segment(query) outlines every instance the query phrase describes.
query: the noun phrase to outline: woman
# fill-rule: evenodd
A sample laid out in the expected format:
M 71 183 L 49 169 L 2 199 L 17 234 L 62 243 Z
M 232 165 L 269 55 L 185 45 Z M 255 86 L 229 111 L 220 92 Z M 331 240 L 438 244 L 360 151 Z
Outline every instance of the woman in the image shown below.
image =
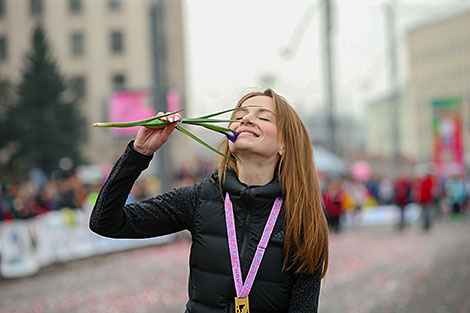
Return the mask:
M 251 92 L 241 98 L 231 118 L 241 121 L 229 126 L 240 134 L 234 142 L 224 141 L 221 148 L 224 153 L 237 159 L 236 163 L 228 158 L 221 158 L 217 171 L 211 177 L 198 184 L 179 188 L 147 200 L 125 205 L 126 198 L 135 180 L 148 165 L 153 155 L 169 137 L 181 118 L 179 114 L 162 118 L 172 124 L 160 129 L 141 128 L 136 137 L 115 165 L 101 191 L 90 220 L 90 228 L 100 235 L 116 238 L 145 238 L 163 235 L 186 229 L 192 233 L 192 243 L 190 260 L 189 297 L 185 312 L 317 312 L 320 281 L 325 275 L 328 263 L 328 227 L 321 203 L 321 195 L 313 162 L 312 148 L 308 132 L 298 116 L 285 99 L 269 89 L 263 92 Z

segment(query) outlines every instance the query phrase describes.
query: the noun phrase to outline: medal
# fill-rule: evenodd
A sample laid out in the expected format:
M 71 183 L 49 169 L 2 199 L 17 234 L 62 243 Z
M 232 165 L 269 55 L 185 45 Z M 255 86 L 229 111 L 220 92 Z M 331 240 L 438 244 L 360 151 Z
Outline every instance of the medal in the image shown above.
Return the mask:
M 235 297 L 235 313 L 250 313 L 249 308 L 249 302 L 248 297 L 242 298 Z
M 250 313 L 249 306 L 248 296 L 250 292 L 263 257 L 282 205 L 283 199 L 279 197 L 276 199 L 272 208 L 256 251 L 248 273 L 244 283 L 243 282 L 237 243 L 235 228 L 235 222 L 232 204 L 228 193 L 226 193 L 225 202 L 225 212 L 227 231 L 228 242 L 231 262 L 236 294 L 235 301 L 235 313 Z

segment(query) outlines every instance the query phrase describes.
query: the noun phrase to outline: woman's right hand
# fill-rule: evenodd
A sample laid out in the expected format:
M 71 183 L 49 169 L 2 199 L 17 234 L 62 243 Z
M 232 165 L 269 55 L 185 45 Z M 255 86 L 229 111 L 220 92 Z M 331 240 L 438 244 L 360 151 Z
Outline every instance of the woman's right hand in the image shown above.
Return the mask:
M 140 153 L 145 155 L 150 156 L 154 153 L 166 142 L 173 131 L 181 119 L 181 115 L 178 113 L 161 118 L 162 121 L 170 122 L 170 124 L 159 128 L 141 127 L 138 132 L 135 140 L 133 146 L 134 150 Z M 156 116 L 164 115 L 161 111 Z

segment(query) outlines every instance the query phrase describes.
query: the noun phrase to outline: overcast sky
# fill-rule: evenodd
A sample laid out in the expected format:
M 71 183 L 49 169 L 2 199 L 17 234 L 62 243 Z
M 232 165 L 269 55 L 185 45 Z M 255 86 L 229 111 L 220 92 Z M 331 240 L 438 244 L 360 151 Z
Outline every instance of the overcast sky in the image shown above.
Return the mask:
M 231 0 L 184 0 L 188 95 L 189 111 L 190 115 L 231 107 L 245 91 L 262 88 L 266 77 L 271 78 L 274 89 L 286 97 L 300 114 L 306 114 L 317 108 L 321 108 L 325 93 L 323 84 L 322 9 L 319 0 Z M 384 15 L 384 0 L 335 0 L 334 5 L 334 35 L 333 40 L 337 110 L 354 114 L 360 113 L 365 102 L 387 91 L 387 76 L 386 31 Z M 399 0 L 397 9 L 398 45 L 401 62 L 400 75 L 402 83 L 406 78 L 406 53 L 403 38 L 404 29 L 442 15 L 446 12 L 469 7 L 470 0 Z M 280 53 L 292 38 L 297 38 L 292 47 L 295 51 L 289 59 Z

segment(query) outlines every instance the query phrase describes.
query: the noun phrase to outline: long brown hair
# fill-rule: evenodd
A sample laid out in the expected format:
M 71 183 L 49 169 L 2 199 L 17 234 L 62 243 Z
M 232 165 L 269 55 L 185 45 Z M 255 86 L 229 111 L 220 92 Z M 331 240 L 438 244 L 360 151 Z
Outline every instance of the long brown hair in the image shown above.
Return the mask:
M 271 89 L 267 89 L 263 92 L 251 92 L 245 95 L 239 100 L 237 107 L 241 106 L 247 99 L 257 96 L 267 96 L 273 99 L 278 130 L 284 141 L 284 151 L 277 167 L 277 176 L 280 182 L 284 196 L 284 225 L 286 236 L 284 247 L 284 267 L 288 269 L 296 266 L 296 272 L 311 273 L 321 268 L 321 277 L 325 277 L 328 266 L 328 228 L 326 219 L 322 206 L 321 194 L 313 158 L 313 149 L 308 131 L 298 115 L 285 99 Z M 223 157 L 218 163 L 219 180 L 220 186 L 227 170 L 232 169 L 238 174 L 236 162 Z M 227 155 L 233 156 L 229 148 L 227 138 L 221 143 L 220 150 Z

